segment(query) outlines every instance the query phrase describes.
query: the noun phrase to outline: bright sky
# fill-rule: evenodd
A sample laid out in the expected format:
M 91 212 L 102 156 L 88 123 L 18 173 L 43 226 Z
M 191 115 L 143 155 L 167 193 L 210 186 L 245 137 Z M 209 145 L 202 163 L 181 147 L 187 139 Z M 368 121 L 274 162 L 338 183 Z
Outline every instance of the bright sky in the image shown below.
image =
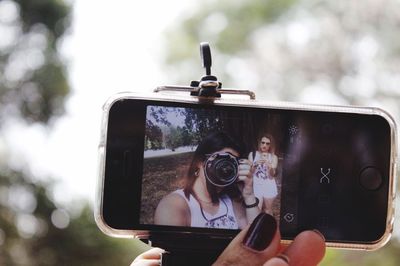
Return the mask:
M 122 91 L 150 91 L 158 85 L 165 85 L 169 80 L 160 70 L 160 52 L 163 48 L 162 33 L 183 11 L 193 5 L 193 1 L 170 0 L 166 1 L 75 1 L 72 34 L 66 41 L 63 48 L 65 56 L 69 62 L 69 72 L 72 92 L 66 106 L 67 114 L 56 121 L 53 127 L 49 130 L 41 126 L 27 127 L 19 122 L 13 121 L 6 125 L 6 141 L 12 145 L 12 152 L 8 157 L 17 168 L 24 162 L 29 162 L 33 175 L 38 179 L 51 177 L 59 180 L 55 188 L 55 199 L 66 203 L 78 197 L 84 197 L 93 201 L 97 177 L 97 146 L 99 141 L 102 106 L 109 96 Z

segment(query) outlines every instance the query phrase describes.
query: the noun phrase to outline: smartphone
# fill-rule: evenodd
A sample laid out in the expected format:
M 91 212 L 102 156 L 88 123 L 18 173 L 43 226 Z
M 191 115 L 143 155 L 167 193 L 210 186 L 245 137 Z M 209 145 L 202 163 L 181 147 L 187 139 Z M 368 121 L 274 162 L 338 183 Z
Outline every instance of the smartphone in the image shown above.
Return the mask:
M 393 119 L 386 111 L 376 108 L 311 105 L 225 98 L 208 100 L 203 98 L 177 95 L 121 93 L 110 98 L 104 106 L 101 138 L 99 147 L 100 159 L 95 218 L 100 229 L 111 236 L 163 240 L 171 245 L 188 246 L 199 249 L 221 248 L 239 232 L 246 220 L 247 208 L 241 209 L 241 181 L 237 179 L 237 171 L 241 161 L 246 161 L 252 166 L 253 189 L 258 202 L 252 205 L 273 215 L 278 220 L 283 243 L 290 243 L 299 232 L 309 229 L 316 229 L 323 233 L 329 247 L 373 250 L 381 247 L 389 240 L 393 228 L 397 145 L 396 127 Z M 203 196 L 196 191 L 197 181 L 201 177 L 215 205 L 210 207 Z M 218 144 L 212 140 L 217 135 L 224 141 L 229 140 L 231 144 Z M 214 178 L 212 183 L 206 176 Z

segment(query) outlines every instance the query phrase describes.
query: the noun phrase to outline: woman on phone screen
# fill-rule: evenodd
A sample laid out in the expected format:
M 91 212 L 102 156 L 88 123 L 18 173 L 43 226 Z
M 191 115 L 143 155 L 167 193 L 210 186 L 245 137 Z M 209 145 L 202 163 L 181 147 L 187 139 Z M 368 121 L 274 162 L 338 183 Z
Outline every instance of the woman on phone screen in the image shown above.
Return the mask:
M 230 136 L 223 132 L 216 132 L 205 137 L 198 146 L 195 151 L 185 179 L 185 183 L 183 188 L 174 191 L 165 196 L 159 203 L 156 209 L 154 219 L 155 224 L 164 225 L 232 229 L 242 229 L 249 223 L 251 223 L 260 212 L 258 205 L 258 200 L 253 193 L 252 170 L 251 163 L 246 159 L 239 159 L 241 155 L 241 147 Z M 230 178 L 231 172 L 236 172 L 230 184 L 224 185 L 218 184 L 218 178 L 226 179 Z M 223 182 L 227 180 L 219 180 Z
M 275 153 L 274 138 L 269 134 L 263 134 L 259 140 L 258 145 L 258 150 L 254 152 L 249 152 L 249 161 L 253 162 L 253 166 L 254 170 L 253 175 L 254 192 L 255 196 L 259 199 L 259 208 L 265 212 L 273 215 L 273 204 L 275 199 L 278 194 L 277 184 L 275 179 L 277 172 L 278 158 Z

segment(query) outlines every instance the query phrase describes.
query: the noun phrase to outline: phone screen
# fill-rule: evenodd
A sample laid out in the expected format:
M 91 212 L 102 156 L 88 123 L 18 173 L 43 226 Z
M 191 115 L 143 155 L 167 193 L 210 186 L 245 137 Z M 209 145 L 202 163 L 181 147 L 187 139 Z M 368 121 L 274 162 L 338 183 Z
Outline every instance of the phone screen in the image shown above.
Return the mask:
M 386 231 L 390 172 L 391 128 L 385 119 L 377 115 L 223 106 L 126 99 L 115 103 L 110 110 L 108 124 L 103 212 L 105 220 L 114 228 L 131 229 L 157 229 L 176 231 L 182 230 L 197 232 L 236 232 L 244 226 L 245 209 L 242 203 L 243 182 L 238 177 L 239 168 L 244 162 L 251 166 L 252 187 L 260 209 L 274 216 L 279 223 L 282 239 L 291 239 L 305 229 L 319 229 L 330 242 L 367 243 L 378 241 Z M 185 203 L 183 210 L 171 203 L 177 200 Z

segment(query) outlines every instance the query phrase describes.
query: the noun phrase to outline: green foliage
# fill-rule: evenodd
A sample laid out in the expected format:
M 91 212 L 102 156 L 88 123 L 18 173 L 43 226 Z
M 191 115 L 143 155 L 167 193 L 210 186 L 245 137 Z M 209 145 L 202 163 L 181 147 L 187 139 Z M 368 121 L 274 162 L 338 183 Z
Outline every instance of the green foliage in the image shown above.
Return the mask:
M 171 127 L 169 128 L 169 132 L 166 132 L 166 138 L 165 136 L 166 146 L 171 149 L 174 150 L 179 147 L 186 146 L 193 146 L 197 144 L 197 139 L 198 139 L 197 135 L 198 131 L 192 132 L 190 132 L 186 126 L 182 127 L 178 126 L 179 127 Z
M 168 38 L 167 56 L 166 60 L 167 64 L 198 58 L 198 52 L 192 47 L 198 47 L 198 44 L 203 41 L 208 41 L 216 47 L 217 53 L 224 53 L 229 54 L 239 52 L 248 48 L 249 42 L 253 31 L 270 22 L 277 19 L 294 4 L 297 0 L 267 1 L 258 0 L 254 1 L 225 1 L 210 1 L 199 5 L 196 13 L 191 13 L 180 23 L 178 23 L 167 32 Z
M 171 148 L 172 152 L 173 151 L 180 146 L 181 146 L 182 140 L 181 142 L 181 137 L 179 128 L 171 127 L 170 126 L 168 135 L 166 137 L 166 143 L 167 147 Z
M 69 18 L 70 8 L 65 2 L 57 0 L 14 0 L 18 4 L 20 8 L 20 13 L 21 19 L 23 23 L 23 29 L 25 33 L 29 32 L 36 23 L 44 24 L 54 36 L 54 40 L 55 40 L 63 35 L 68 27 L 69 23 Z
M 146 131 L 145 133 L 146 137 L 145 141 L 146 145 L 145 149 L 154 149 L 152 150 L 164 148 L 163 147 L 163 134 L 161 128 L 159 127 L 149 120 L 147 120 L 146 123 Z
M 0 228 L 4 235 L 0 251 L 0 265 L 129 265 L 135 256 L 150 247 L 137 241 L 116 239 L 105 236 L 97 227 L 94 221 L 92 208 L 86 203 L 82 202 L 83 208 L 79 213 L 74 215 L 56 206 L 52 199 L 48 196 L 53 186 L 48 183 L 34 183 L 26 179 L 21 172 L 9 172 L 0 176 L 0 186 L 3 199 L 0 204 Z M 53 220 L 54 214 L 60 212 L 66 214 L 62 218 L 67 225 L 60 228 Z M 11 195 L 18 191 L 18 195 Z M 30 201 L 34 202 L 32 207 Z
M 218 118 L 218 114 L 211 110 L 172 108 L 158 107 L 160 108 L 153 107 L 146 122 L 146 142 L 148 147 L 157 148 L 163 148 L 167 147 L 173 150 L 182 146 L 194 146 L 211 131 L 223 130 L 222 123 Z M 183 119 L 182 125 L 172 125 L 169 119 L 172 117 L 179 117 Z
M 5 115 L 10 116 L 10 106 L 13 106 L 11 115 L 18 116 L 29 122 L 41 122 L 46 123 L 54 116 L 62 115 L 64 108 L 64 101 L 70 90 L 67 80 L 65 68 L 61 59 L 58 48 L 69 26 L 70 18 L 70 7 L 62 1 L 54 0 L 34 1 L 21 0 L 8 2 L 17 12 L 16 17 L 9 19 L 12 20 L 1 25 L 15 34 L 14 39 L 0 50 L 0 95 L 0 118 Z M 6 109 L 8 113 L 4 114 Z
M 181 142 L 182 146 L 187 146 L 194 145 L 193 140 L 193 135 L 187 127 L 183 127 L 183 128 L 178 127 L 178 128 L 180 132 L 181 138 Z
M 61 115 L 64 111 L 64 106 L 63 102 L 69 91 L 69 86 L 66 79 L 64 66 L 58 62 L 50 62 L 34 72 L 32 78 L 35 81 L 36 93 L 41 96 L 37 98 L 27 97 L 23 98 L 21 104 L 21 111 L 24 118 L 32 122 L 39 121 L 47 122 L 53 115 Z
M 163 140 L 162 147 L 167 147 L 173 150 L 179 147 L 186 146 L 195 146 L 208 135 L 213 132 L 222 131 L 229 132 L 231 137 L 240 142 L 240 146 L 247 152 L 257 148 L 257 138 L 260 131 L 264 131 L 269 128 L 271 133 L 278 136 L 282 126 L 281 122 L 273 119 L 271 116 L 258 116 L 254 114 L 245 113 L 240 111 L 234 113 L 230 112 L 229 114 L 223 110 L 187 108 L 169 108 L 161 107 L 159 108 L 153 108 L 151 113 L 149 114 L 147 123 L 146 134 L 150 134 L 147 138 L 147 143 L 151 143 L 150 139 L 154 139 L 154 128 L 162 128 L 162 133 L 163 137 L 158 137 Z M 249 139 L 254 140 L 254 143 L 248 143 Z M 175 117 L 180 117 L 177 121 L 173 122 Z M 157 121 L 157 126 L 150 121 Z M 237 123 L 237 121 L 243 121 L 243 123 Z M 282 136 L 278 138 L 278 142 Z
M 400 258 L 399 254 L 400 244 L 397 239 L 392 239 L 385 247 L 375 251 L 365 252 L 367 251 L 349 251 L 332 249 L 328 249 L 323 261 L 321 262 L 321 266 L 339 265 L 348 266 L 357 266 L 361 265 L 370 266 L 380 265 L 391 266 L 400 265 Z

